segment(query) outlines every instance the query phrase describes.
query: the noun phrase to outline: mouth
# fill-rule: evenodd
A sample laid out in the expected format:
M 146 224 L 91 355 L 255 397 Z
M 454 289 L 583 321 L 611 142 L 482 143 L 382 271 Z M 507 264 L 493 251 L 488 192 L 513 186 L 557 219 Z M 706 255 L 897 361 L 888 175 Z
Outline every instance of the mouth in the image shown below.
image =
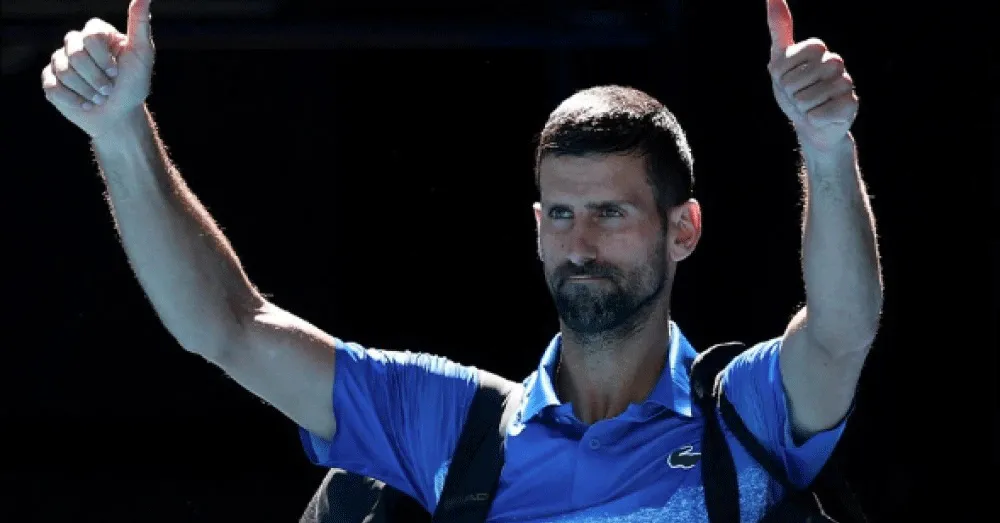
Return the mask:
M 571 282 L 582 282 L 603 280 L 607 278 L 597 276 L 569 276 L 566 281 Z

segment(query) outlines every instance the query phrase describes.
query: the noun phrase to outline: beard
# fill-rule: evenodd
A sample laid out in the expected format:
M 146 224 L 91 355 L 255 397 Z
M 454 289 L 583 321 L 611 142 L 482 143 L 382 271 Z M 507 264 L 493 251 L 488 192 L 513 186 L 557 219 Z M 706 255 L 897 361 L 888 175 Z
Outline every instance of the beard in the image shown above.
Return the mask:
M 634 329 L 643 320 L 653 304 L 667 286 L 667 267 L 665 250 L 662 245 L 654 249 L 649 260 L 628 271 L 611 265 L 594 262 L 581 266 L 567 262 L 553 270 L 546 278 L 559 317 L 567 329 L 582 337 L 620 337 Z M 571 281 L 572 276 L 586 276 L 600 279 L 581 282 Z

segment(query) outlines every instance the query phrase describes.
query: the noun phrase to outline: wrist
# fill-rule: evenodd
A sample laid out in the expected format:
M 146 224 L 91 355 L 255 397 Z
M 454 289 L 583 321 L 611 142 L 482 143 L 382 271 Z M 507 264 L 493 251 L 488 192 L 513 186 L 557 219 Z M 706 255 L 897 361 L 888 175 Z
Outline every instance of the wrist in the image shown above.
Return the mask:
M 804 164 L 810 174 L 816 174 L 824 172 L 837 171 L 841 168 L 856 163 L 856 153 L 855 140 L 851 134 L 847 133 L 841 140 L 827 144 L 818 145 L 800 142 L 800 151 Z
M 124 152 L 134 145 L 143 141 L 151 131 L 152 125 L 146 106 L 142 104 L 126 113 L 112 123 L 96 132 L 91 137 L 91 142 L 96 152 L 101 155 L 106 155 Z

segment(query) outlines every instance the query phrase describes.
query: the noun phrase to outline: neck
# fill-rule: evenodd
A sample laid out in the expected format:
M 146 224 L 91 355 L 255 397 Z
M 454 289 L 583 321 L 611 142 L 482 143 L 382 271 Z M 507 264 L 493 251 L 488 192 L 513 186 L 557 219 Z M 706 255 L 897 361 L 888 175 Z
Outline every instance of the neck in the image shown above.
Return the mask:
M 669 314 L 666 306 L 656 308 L 640 323 L 633 326 L 623 333 L 583 337 L 563 329 L 559 366 L 556 378 L 557 392 L 564 402 L 573 403 L 575 416 L 587 425 L 620 415 L 632 403 L 640 403 L 646 399 L 657 383 L 665 365 L 669 338 Z

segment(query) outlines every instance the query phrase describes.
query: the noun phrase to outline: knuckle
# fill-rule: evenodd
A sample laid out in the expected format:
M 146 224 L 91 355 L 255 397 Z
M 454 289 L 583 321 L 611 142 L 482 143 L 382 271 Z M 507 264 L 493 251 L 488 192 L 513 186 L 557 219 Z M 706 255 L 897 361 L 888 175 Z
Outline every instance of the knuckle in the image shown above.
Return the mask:
M 53 67 L 53 75 L 61 82 L 67 80 L 72 74 L 72 70 L 68 67 Z
M 834 53 L 826 53 L 823 58 L 822 63 L 829 69 L 837 74 L 842 73 L 845 69 L 844 59 L 841 56 Z
M 54 102 L 59 99 L 59 85 L 43 85 L 43 94 L 46 100 L 50 102 Z
M 82 46 L 72 50 L 67 53 L 69 59 L 73 65 L 79 65 L 81 62 L 90 60 L 89 53 L 85 47 Z
M 827 52 L 827 46 L 823 40 L 816 38 L 808 38 L 803 43 L 803 47 L 813 52 L 819 51 L 820 52 Z
M 66 80 L 68 76 L 68 74 L 67 70 L 63 69 L 57 69 L 59 68 L 55 69 L 53 73 L 56 78 L 59 82 L 62 82 Z
M 74 30 L 67 32 L 64 36 L 63 41 L 65 45 L 69 46 L 72 42 L 80 37 L 82 33 L 79 31 Z
M 84 31 L 89 33 L 103 26 L 106 23 L 101 19 L 96 17 L 92 17 L 86 22 Z
M 84 35 L 82 39 L 84 46 L 89 48 L 98 47 L 103 43 L 101 38 L 99 34 L 95 33 L 89 33 Z
M 88 58 L 85 51 L 75 51 L 67 55 L 68 61 L 71 67 L 78 68 L 83 66 Z

